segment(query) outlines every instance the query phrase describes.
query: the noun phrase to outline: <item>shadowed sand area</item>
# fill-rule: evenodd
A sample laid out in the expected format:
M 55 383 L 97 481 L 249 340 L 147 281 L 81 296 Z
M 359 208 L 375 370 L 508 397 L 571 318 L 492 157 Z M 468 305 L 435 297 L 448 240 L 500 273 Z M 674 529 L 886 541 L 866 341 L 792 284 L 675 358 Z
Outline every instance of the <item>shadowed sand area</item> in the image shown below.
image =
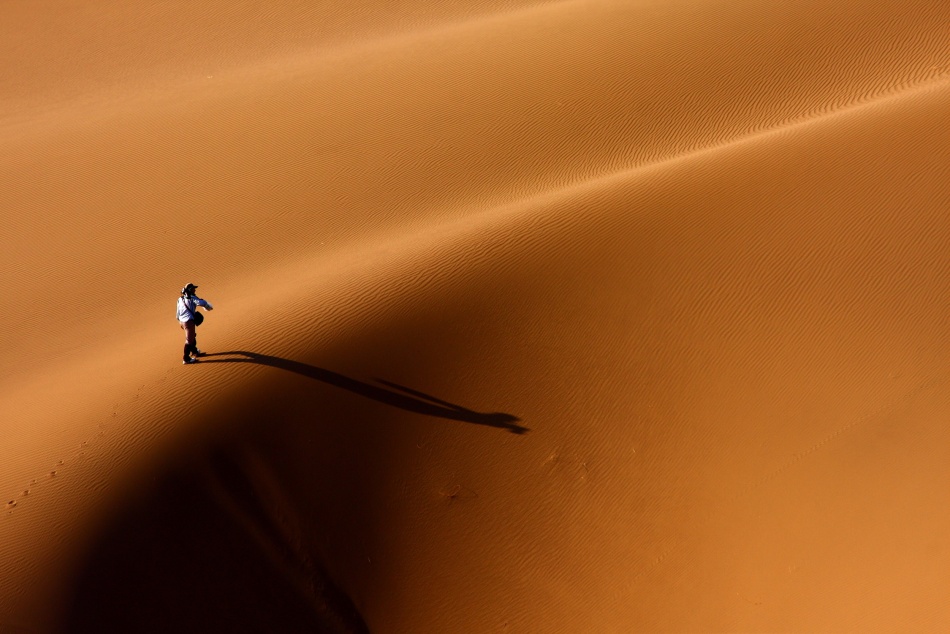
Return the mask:
M 80 2 L 7 2 L 0 26 L 0 185 L 4 311 L 0 311 L 0 632 L 928 632 L 950 630 L 948 534 L 950 210 L 950 4 L 927 1 L 796 3 L 596 0 L 360 3 Z M 172 304 L 187 281 L 215 306 L 197 332 L 204 359 L 185 368 Z

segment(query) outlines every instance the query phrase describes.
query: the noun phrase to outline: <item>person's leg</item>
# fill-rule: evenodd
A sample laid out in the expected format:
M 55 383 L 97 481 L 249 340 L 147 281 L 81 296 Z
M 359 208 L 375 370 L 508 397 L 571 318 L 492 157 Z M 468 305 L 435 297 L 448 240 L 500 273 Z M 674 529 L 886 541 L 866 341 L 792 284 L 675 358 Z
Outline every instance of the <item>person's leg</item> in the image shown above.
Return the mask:
M 183 352 L 183 361 L 188 361 L 189 357 L 190 347 L 188 341 L 188 336 L 185 324 L 180 322 L 180 327 L 185 333 L 185 340 Z
M 206 356 L 205 355 L 205 353 L 200 350 L 197 346 L 196 335 L 195 336 L 194 345 L 192 349 L 193 356 L 198 357 Z
M 196 331 L 194 321 L 188 320 L 181 326 L 185 330 L 186 336 L 184 350 L 184 360 L 188 360 L 190 353 L 197 353 L 196 338 Z
M 205 356 L 205 353 L 199 350 L 197 346 L 197 342 L 196 338 L 197 334 L 196 331 L 197 323 L 193 321 L 189 321 L 190 327 L 192 332 L 191 339 L 192 346 L 191 351 L 194 357 L 200 357 Z

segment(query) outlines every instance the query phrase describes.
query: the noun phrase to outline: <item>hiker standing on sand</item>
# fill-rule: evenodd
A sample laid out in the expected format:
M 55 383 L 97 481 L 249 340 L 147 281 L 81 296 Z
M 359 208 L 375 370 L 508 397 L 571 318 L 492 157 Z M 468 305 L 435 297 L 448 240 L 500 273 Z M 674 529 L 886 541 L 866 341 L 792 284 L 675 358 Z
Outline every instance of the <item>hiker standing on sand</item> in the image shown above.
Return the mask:
M 177 302 L 177 318 L 186 335 L 183 356 L 183 364 L 192 364 L 198 362 L 197 358 L 206 355 L 196 346 L 196 327 L 203 321 L 204 316 L 196 311 L 199 305 L 209 311 L 213 309 L 212 305 L 204 299 L 198 298 L 194 293 L 198 286 L 189 282 L 181 291 L 181 295 Z

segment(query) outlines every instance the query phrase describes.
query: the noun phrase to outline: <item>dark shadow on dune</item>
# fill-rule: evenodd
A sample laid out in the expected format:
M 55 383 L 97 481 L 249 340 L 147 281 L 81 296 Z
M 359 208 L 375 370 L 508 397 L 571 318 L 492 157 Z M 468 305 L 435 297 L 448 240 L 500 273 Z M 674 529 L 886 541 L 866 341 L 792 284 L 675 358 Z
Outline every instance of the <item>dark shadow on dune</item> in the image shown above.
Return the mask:
M 516 423 L 518 417 L 505 413 L 479 413 L 408 388 L 383 380 L 378 381 L 390 389 L 363 382 L 329 370 L 304 363 L 273 356 L 245 351 L 228 351 L 206 355 L 200 363 L 251 363 L 273 367 L 298 374 L 351 392 L 372 400 L 408 411 L 425 415 L 504 429 L 516 434 L 522 434 L 530 430 Z
M 170 634 L 205 634 L 216 632 L 367 634 L 368 628 L 351 600 L 336 586 L 322 566 L 282 529 L 280 519 L 264 506 L 240 460 L 240 443 L 212 445 L 157 472 L 100 531 L 72 581 L 72 591 L 56 609 L 62 610 L 59 632 Z
M 230 632 L 363 634 L 370 631 L 362 613 L 373 594 L 348 595 L 349 590 L 374 586 L 353 580 L 372 577 L 372 566 L 353 567 L 374 544 L 376 532 L 387 529 L 386 510 L 373 497 L 381 479 L 386 478 L 394 440 L 403 434 L 394 426 L 370 425 L 380 417 L 377 403 L 418 414 L 503 429 L 519 434 L 528 431 L 510 414 L 477 412 L 380 378 L 368 383 L 305 363 L 244 351 L 209 354 L 187 374 L 207 363 L 252 363 L 284 370 L 363 397 L 359 399 L 329 390 L 304 390 L 291 410 L 280 426 L 273 421 L 284 414 L 253 399 L 225 410 L 213 434 L 182 435 L 182 442 L 101 519 L 77 563 L 57 612 L 60 632 L 136 632 L 145 634 Z M 311 409 L 318 403 L 326 408 L 317 426 L 312 423 Z

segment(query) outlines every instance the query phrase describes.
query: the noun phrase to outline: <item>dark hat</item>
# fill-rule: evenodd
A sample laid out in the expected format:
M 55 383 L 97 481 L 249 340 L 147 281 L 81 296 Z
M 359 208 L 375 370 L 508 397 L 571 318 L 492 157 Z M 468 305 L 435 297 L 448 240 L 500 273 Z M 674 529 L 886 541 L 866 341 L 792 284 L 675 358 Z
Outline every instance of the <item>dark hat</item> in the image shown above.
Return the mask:
M 196 288 L 197 290 L 198 286 L 192 283 L 190 283 L 186 285 L 186 286 L 182 288 L 181 293 L 183 294 L 187 294 L 193 292 Z

